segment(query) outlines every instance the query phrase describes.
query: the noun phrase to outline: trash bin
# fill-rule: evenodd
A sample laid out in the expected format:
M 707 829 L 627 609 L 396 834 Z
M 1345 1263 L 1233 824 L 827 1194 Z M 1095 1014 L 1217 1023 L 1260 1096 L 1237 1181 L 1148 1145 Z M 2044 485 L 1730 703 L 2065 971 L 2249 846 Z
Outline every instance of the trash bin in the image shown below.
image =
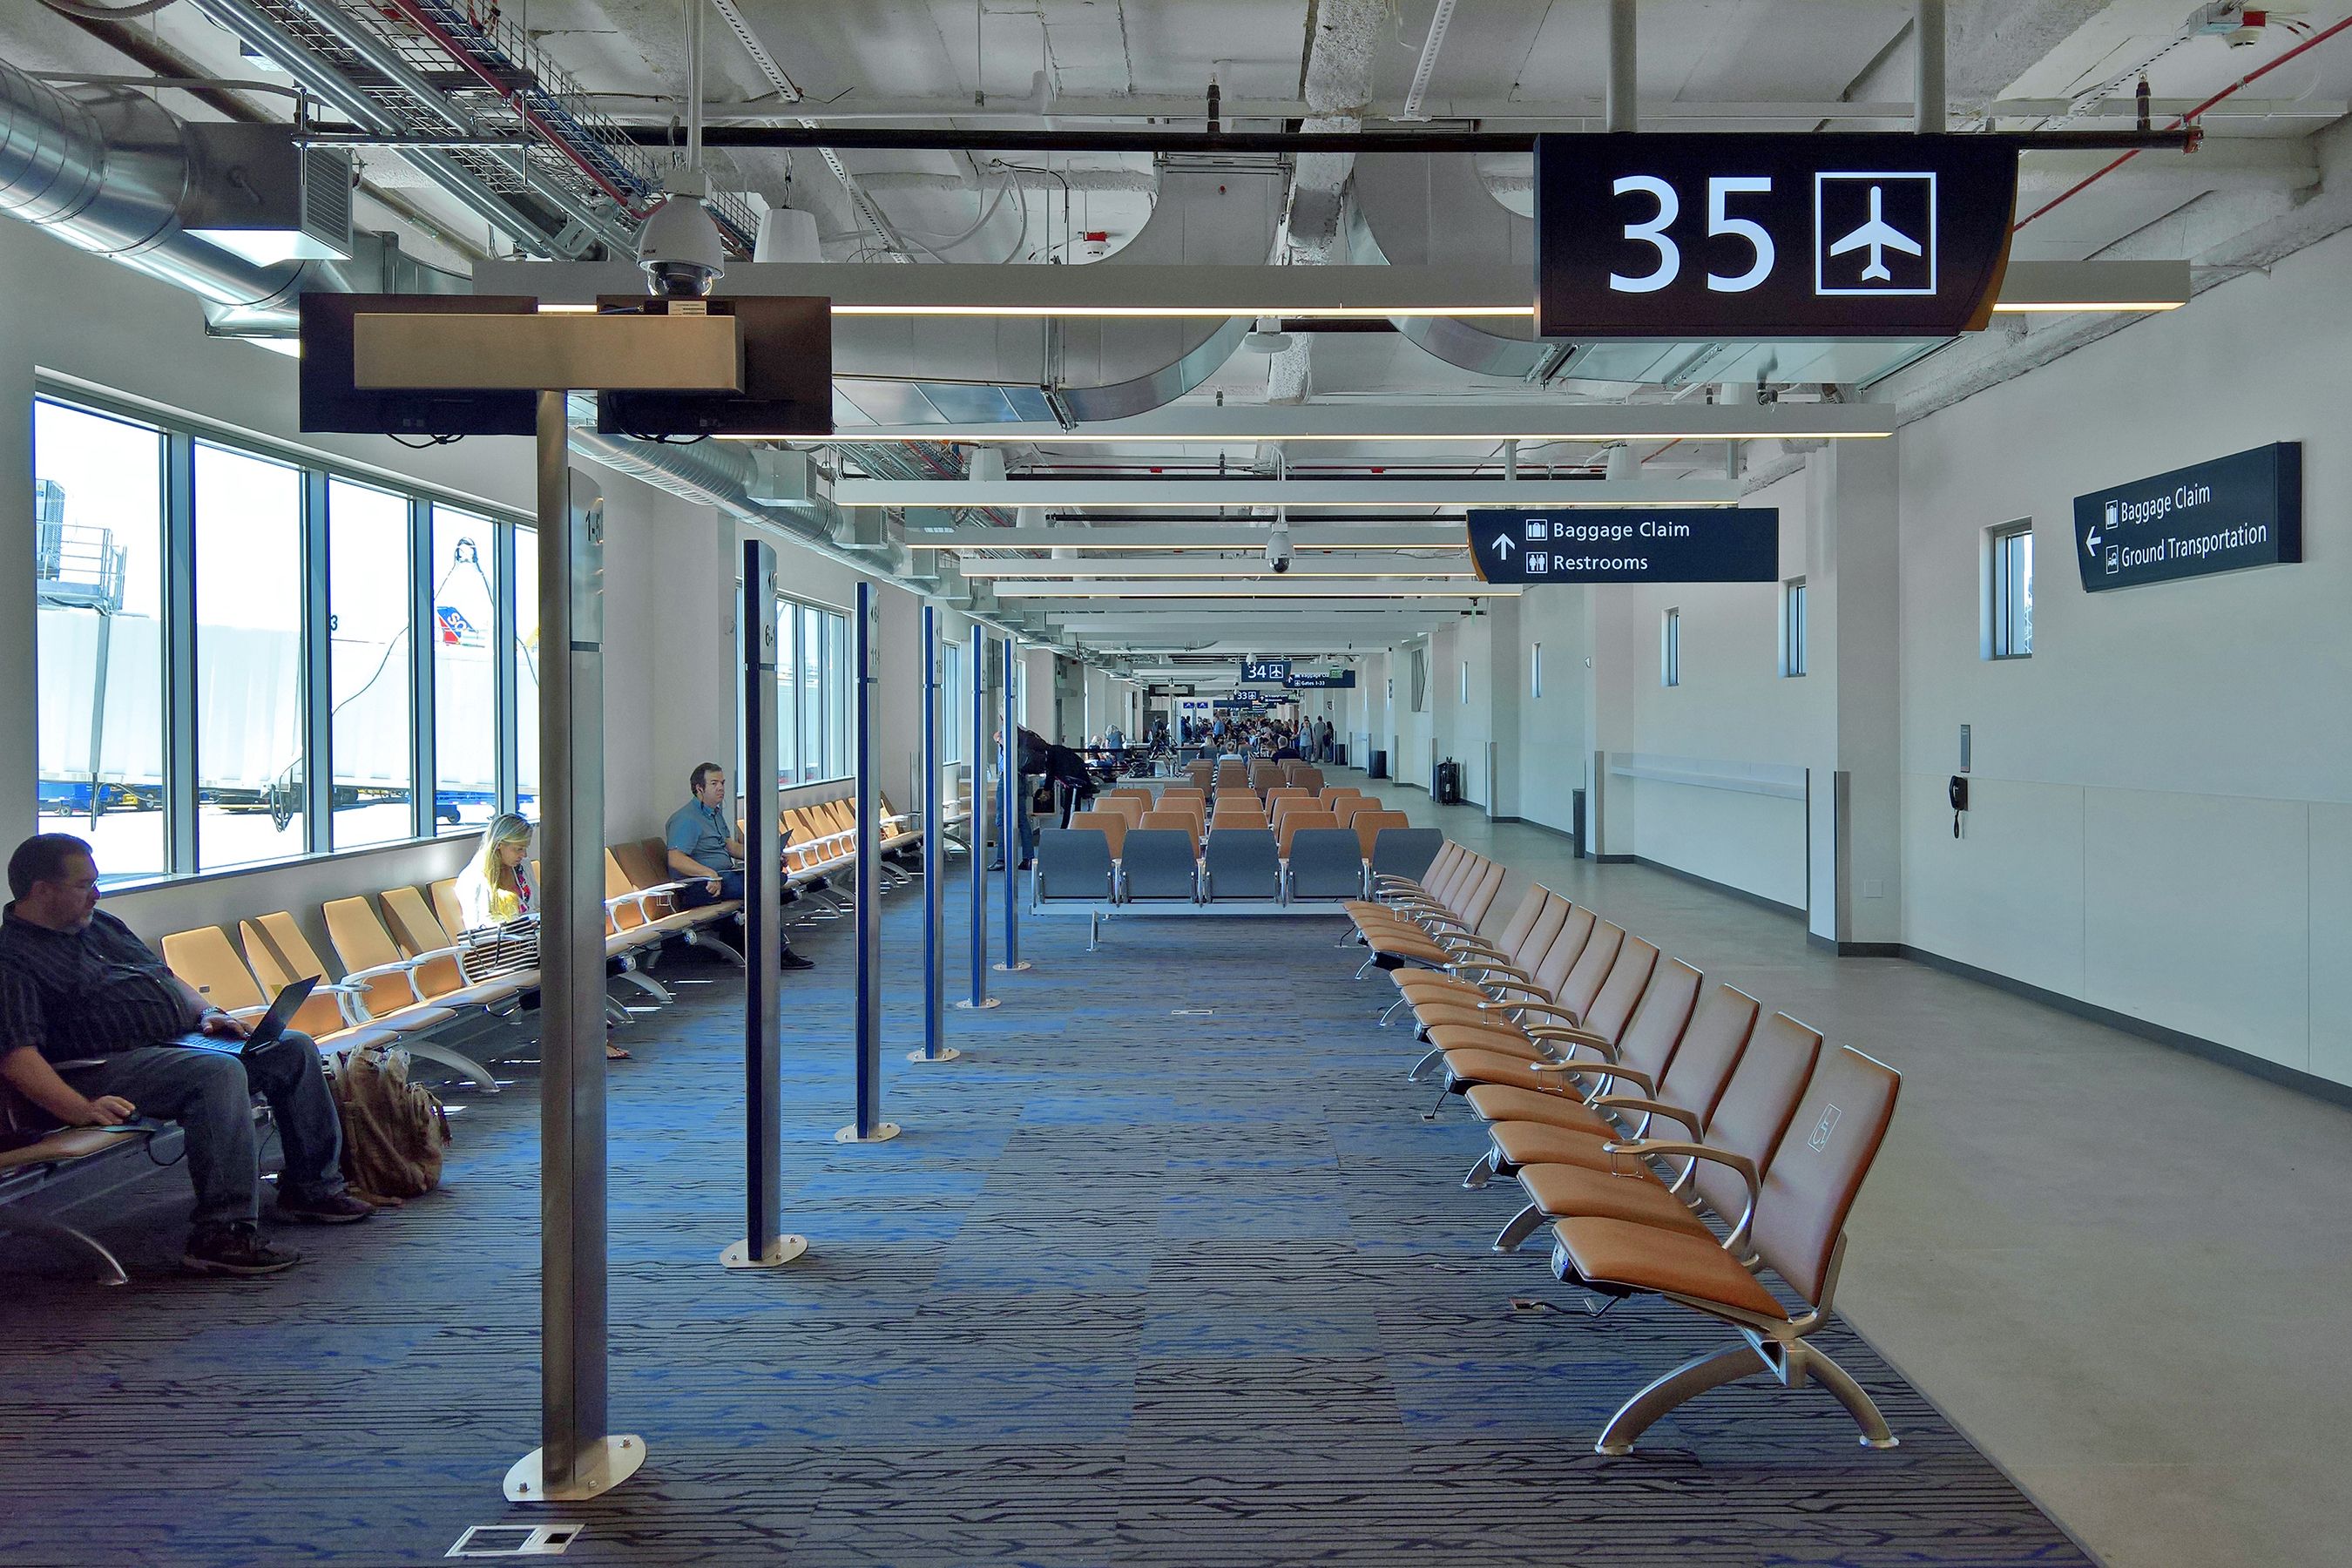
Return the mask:
M 1370 779 L 1384 779 L 1388 776 L 1387 770 L 1387 752 L 1382 750 L 1375 749 L 1370 752 L 1367 775 Z
M 1461 763 L 1450 759 L 1436 763 L 1432 788 L 1433 798 L 1440 805 L 1458 805 L 1462 802 L 1463 794 Z

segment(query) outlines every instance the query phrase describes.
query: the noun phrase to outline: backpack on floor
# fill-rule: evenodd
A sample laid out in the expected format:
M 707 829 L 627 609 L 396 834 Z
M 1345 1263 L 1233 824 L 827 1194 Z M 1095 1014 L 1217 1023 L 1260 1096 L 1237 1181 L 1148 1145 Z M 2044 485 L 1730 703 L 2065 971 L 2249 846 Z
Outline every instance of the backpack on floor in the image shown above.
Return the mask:
M 368 1201 L 401 1200 L 431 1191 L 439 1184 L 444 1152 L 452 1139 L 446 1110 L 432 1090 L 409 1081 L 410 1056 L 404 1050 L 363 1047 L 337 1052 L 330 1079 L 342 1130 L 341 1171 L 348 1185 Z

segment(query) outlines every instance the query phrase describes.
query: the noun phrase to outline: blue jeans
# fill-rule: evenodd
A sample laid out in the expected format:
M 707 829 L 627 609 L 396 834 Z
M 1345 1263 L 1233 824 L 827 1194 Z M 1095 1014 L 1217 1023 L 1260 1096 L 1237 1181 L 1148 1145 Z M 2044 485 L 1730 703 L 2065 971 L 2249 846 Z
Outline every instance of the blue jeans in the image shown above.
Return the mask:
M 713 902 L 728 900 L 741 900 L 745 895 L 745 880 L 741 870 L 729 870 L 719 878 L 720 891 L 714 895 L 709 891 L 708 880 L 697 879 L 688 881 L 674 897 L 675 907 L 681 910 L 693 909 Z M 779 941 L 783 951 L 790 952 L 789 936 L 780 931 Z
M 194 1047 L 167 1046 L 134 1048 L 88 1067 L 60 1069 L 60 1077 L 85 1097 L 118 1095 L 131 1101 L 141 1115 L 175 1121 L 181 1126 L 196 1200 L 191 1220 L 199 1226 L 258 1220 L 259 1148 L 251 1110 L 251 1094 L 264 1094 L 274 1113 L 285 1156 L 278 1191 L 306 1202 L 341 1193 L 340 1120 L 316 1045 L 309 1036 L 292 1031 L 247 1057 Z
M 1030 809 L 1034 789 L 1034 781 L 1043 778 L 1041 774 L 1021 773 L 1017 777 L 1015 808 L 1021 859 L 1025 862 L 1034 859 L 1035 848 L 1035 827 Z

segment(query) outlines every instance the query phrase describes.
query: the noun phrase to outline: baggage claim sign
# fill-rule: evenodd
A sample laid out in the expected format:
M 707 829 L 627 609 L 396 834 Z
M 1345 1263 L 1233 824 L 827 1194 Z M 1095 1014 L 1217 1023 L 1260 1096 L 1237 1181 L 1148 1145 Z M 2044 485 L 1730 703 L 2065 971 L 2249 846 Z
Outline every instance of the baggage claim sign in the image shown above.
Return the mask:
M 2084 589 L 2094 593 L 2158 582 L 2302 561 L 2301 443 L 2279 443 L 2074 498 L 2076 559 Z
M 1777 581 L 1779 517 L 1777 508 L 1660 510 L 1598 508 L 1552 510 L 1479 509 L 1467 512 L 1468 543 L 1480 581 L 1496 584 L 1560 584 Z

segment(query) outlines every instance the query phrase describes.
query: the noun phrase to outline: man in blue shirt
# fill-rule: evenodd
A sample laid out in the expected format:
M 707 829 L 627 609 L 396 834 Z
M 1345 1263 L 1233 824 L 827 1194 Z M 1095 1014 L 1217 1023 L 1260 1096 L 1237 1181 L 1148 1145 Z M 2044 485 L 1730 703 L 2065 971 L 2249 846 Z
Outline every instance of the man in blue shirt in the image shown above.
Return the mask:
M 725 811 L 726 776 L 718 763 L 702 763 L 690 774 L 691 799 L 669 817 L 665 833 L 669 871 L 686 884 L 676 896 L 678 908 L 689 909 L 723 899 L 741 900 L 744 896 L 743 842 Z M 814 963 L 795 953 L 780 931 L 781 968 L 794 970 L 813 969 Z

